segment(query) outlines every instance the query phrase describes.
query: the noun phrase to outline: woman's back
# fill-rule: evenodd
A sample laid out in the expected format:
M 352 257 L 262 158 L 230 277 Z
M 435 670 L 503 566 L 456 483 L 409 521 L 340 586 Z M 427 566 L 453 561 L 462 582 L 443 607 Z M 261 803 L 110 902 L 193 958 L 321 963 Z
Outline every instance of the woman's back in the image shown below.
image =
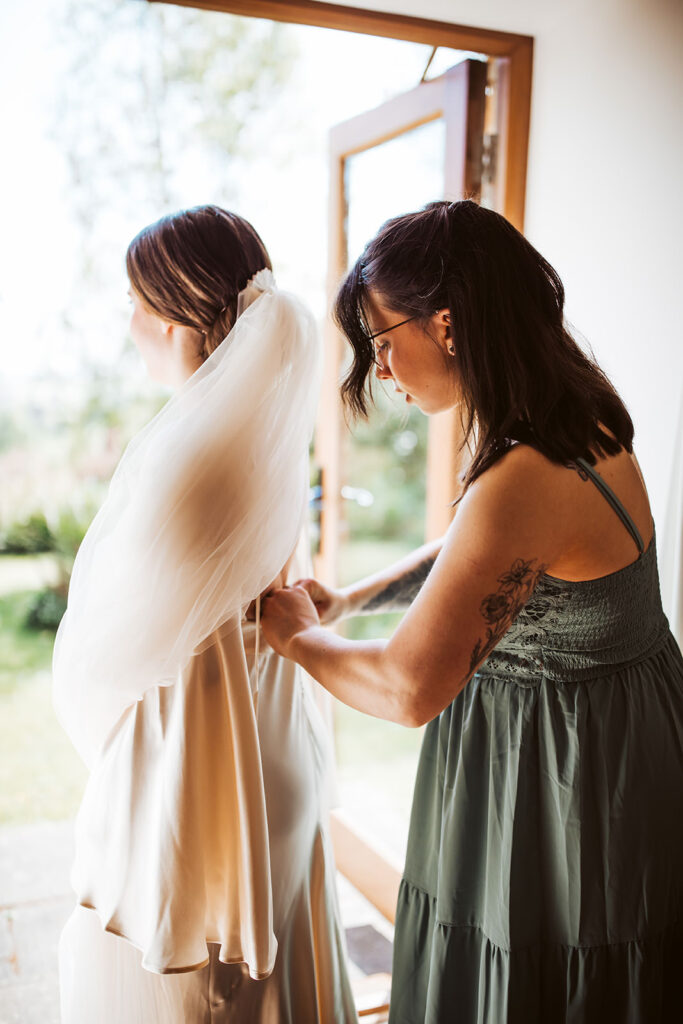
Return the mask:
M 638 551 L 628 530 L 620 528 L 612 507 L 597 487 L 585 486 L 586 473 L 566 472 L 566 466 L 552 462 L 525 444 L 518 454 L 533 461 L 540 492 L 552 491 L 560 495 L 565 515 L 558 522 L 557 509 L 553 507 L 553 525 L 566 536 L 564 552 L 546 569 L 549 574 L 563 579 L 580 581 L 595 578 L 618 570 L 633 561 Z M 618 498 L 638 530 L 646 548 L 652 538 L 654 527 L 646 487 L 635 455 L 622 449 L 617 455 L 596 458 L 594 469 Z

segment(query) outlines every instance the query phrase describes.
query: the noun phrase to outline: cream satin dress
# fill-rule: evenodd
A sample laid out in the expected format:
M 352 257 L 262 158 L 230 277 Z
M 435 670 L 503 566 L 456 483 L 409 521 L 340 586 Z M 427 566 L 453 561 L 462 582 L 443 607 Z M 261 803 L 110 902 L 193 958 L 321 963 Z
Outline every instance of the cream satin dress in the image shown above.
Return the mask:
M 311 683 L 298 666 L 256 642 L 256 625 L 245 621 L 192 658 L 174 685 L 153 688 L 121 715 L 92 771 L 76 823 L 76 857 L 71 877 L 78 902 L 61 935 L 59 949 L 62 1024 L 216 1024 L 236 1021 L 252 1024 L 349 1024 L 357 1020 L 345 965 L 345 946 L 335 888 L 335 867 L 326 823 L 332 795 L 332 766 L 326 728 L 314 700 Z M 250 708 L 230 681 L 244 671 L 244 658 L 252 689 Z M 289 565 L 288 582 L 301 576 L 301 556 Z M 258 818 L 265 794 L 266 821 Z

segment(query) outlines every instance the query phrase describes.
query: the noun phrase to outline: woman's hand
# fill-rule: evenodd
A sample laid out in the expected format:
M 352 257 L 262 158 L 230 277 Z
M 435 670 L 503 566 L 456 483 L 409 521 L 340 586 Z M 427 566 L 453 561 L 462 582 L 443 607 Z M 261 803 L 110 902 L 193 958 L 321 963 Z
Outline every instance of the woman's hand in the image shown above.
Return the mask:
M 306 589 L 300 583 L 271 592 L 262 599 L 261 623 L 265 639 L 276 652 L 285 657 L 289 657 L 289 645 L 295 636 L 306 629 L 320 625 L 320 619 L 314 603 Z
M 343 591 L 330 588 L 316 579 L 306 578 L 295 581 L 295 586 L 303 587 L 306 591 L 315 605 L 321 624 L 328 625 L 336 622 L 347 615 L 349 611 L 347 597 Z

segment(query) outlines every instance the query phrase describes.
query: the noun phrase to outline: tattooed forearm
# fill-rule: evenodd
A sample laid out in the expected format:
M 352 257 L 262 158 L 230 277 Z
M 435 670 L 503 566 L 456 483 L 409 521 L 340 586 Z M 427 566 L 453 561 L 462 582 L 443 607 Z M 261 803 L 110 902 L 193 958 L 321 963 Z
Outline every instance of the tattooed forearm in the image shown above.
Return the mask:
M 487 625 L 485 636 L 478 640 L 471 654 L 469 676 L 473 674 L 477 667 L 497 645 L 531 595 L 540 577 L 549 566 L 545 564 L 537 564 L 535 559 L 527 560 L 517 559 L 508 571 L 498 577 L 499 586 L 497 590 L 487 595 L 481 603 L 480 610 Z
M 408 608 L 417 595 L 435 562 L 435 557 L 429 557 L 414 568 L 406 572 L 385 584 L 382 589 L 366 601 L 358 611 L 367 614 L 371 613 L 403 611 Z

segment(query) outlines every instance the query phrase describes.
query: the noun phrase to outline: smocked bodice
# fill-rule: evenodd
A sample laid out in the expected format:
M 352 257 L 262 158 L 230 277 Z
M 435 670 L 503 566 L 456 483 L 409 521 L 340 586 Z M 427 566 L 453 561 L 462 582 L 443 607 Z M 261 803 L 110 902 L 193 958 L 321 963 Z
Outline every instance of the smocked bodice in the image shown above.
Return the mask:
M 532 595 L 499 643 L 478 669 L 479 674 L 509 676 L 516 684 L 538 683 L 543 676 L 560 681 L 575 681 L 593 678 L 613 669 L 642 660 L 662 645 L 669 631 L 669 625 L 662 608 L 656 554 L 656 539 L 654 533 L 650 544 L 637 560 L 616 572 L 589 581 L 566 581 L 542 574 Z

